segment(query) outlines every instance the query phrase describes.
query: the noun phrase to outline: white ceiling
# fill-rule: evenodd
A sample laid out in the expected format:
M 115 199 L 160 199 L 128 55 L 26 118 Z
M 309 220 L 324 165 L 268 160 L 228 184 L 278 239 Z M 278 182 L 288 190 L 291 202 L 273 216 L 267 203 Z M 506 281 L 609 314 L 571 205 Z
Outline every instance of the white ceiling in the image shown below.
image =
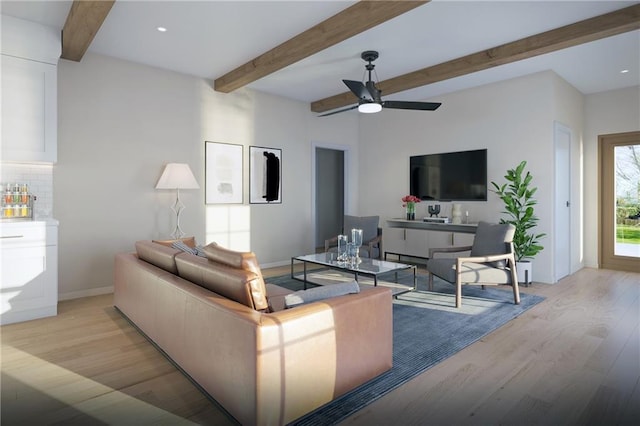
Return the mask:
M 380 58 L 375 62 L 378 80 L 383 80 L 588 18 L 640 3 L 636 1 L 536 1 L 434 0 L 429 3 L 250 84 L 251 88 L 289 98 L 309 102 L 347 91 L 341 79 L 361 80 L 365 68 L 359 54 L 365 50 L 379 50 Z M 88 51 L 201 77 L 213 80 L 351 5 L 355 1 L 322 1 L 314 0 L 280 1 L 139 1 L 117 0 Z M 392 95 L 388 99 L 437 101 L 438 96 L 463 89 L 545 70 L 553 70 L 585 94 L 640 85 L 640 31 L 634 31 L 552 53 Z M 62 29 L 72 1 L 3 1 L 0 12 Z M 162 25 L 169 30 L 163 34 L 155 29 Z

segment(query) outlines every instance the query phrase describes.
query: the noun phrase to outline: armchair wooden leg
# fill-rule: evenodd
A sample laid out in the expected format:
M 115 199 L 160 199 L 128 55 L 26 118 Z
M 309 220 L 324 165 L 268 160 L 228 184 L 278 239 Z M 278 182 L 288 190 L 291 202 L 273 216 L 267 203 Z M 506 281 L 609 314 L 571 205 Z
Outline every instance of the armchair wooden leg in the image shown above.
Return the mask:
M 459 275 L 456 280 L 455 302 L 455 308 L 460 308 L 461 306 L 461 289 L 462 285 L 461 283 Z
M 516 304 L 520 304 L 520 299 L 518 283 L 517 273 L 516 269 L 515 258 L 509 260 L 509 266 L 511 271 L 511 275 L 512 287 L 514 295 L 514 303 Z

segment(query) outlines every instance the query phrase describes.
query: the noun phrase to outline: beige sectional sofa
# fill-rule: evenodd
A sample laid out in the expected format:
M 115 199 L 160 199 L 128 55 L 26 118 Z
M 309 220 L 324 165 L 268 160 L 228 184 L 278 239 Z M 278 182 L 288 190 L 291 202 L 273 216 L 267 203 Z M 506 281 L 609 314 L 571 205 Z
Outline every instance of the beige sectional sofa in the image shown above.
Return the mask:
M 187 374 L 243 425 L 286 424 L 383 373 L 392 367 L 392 298 L 390 289 L 381 287 L 362 289 L 359 293 L 340 296 L 281 310 L 283 297 L 291 291 L 264 283 L 255 255 L 230 251 L 214 244 L 205 247 L 205 258 L 150 241 L 138 241 L 135 253 L 119 253 L 115 259 L 115 306 Z

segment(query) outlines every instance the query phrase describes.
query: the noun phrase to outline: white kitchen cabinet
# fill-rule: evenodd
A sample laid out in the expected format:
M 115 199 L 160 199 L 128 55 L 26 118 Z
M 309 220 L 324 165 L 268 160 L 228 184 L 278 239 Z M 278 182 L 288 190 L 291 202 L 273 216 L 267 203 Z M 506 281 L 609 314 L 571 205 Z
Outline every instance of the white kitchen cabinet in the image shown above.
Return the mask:
M 0 321 L 2 325 L 50 316 L 57 316 L 58 288 L 58 258 L 57 248 L 58 232 L 57 221 L 25 221 L 23 222 L 9 222 L 0 224 L 0 251 L 1 255 L 0 268 Z
M 2 101 L 2 160 L 12 162 L 41 163 L 55 163 L 57 159 L 57 69 L 56 65 L 27 59 L 10 56 L 3 54 L 1 59 Z

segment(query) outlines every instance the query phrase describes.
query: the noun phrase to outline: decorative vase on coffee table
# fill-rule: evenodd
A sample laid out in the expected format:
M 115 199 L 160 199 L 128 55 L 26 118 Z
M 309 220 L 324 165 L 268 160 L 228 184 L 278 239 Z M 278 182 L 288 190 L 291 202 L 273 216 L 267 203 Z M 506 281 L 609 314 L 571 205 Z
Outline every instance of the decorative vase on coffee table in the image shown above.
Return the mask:
M 348 254 L 347 249 L 348 238 L 347 235 L 341 235 L 343 234 L 337 236 L 337 246 L 338 252 L 337 261 L 340 263 L 346 262 Z
M 361 246 L 363 242 L 363 229 L 351 229 L 352 237 L 352 242 L 354 246 L 354 250 L 352 262 L 356 265 L 360 263 L 359 252 Z

